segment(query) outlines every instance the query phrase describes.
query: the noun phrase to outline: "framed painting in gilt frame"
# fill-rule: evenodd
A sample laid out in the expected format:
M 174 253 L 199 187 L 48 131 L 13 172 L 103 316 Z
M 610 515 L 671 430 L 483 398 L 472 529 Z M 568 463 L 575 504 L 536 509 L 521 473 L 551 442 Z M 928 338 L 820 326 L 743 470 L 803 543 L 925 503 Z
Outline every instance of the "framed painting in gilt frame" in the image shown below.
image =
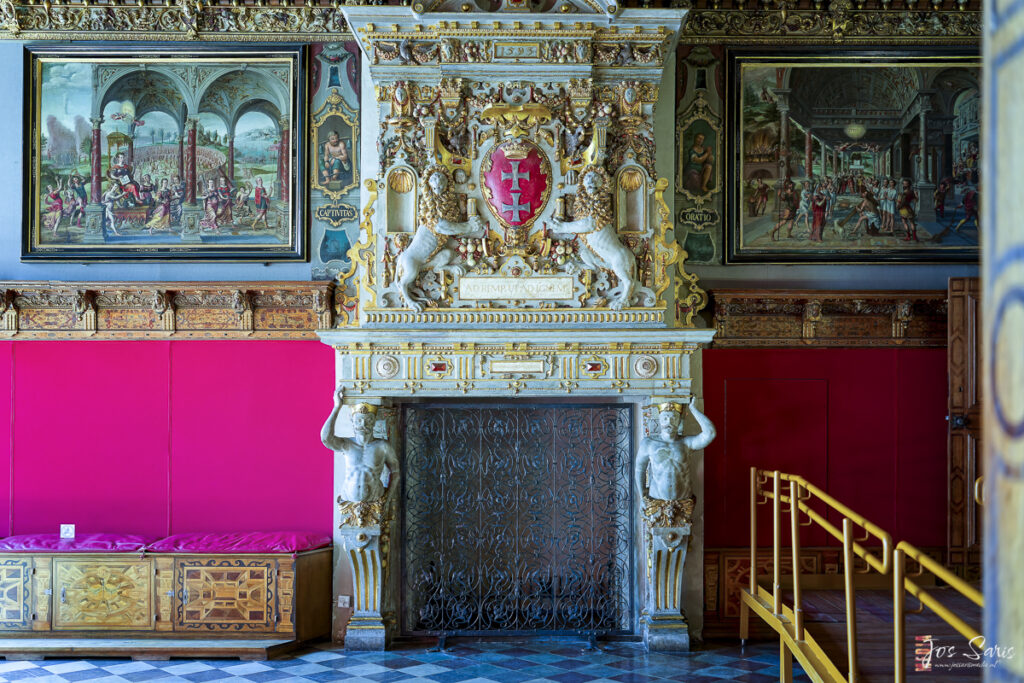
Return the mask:
M 209 47 L 156 44 L 105 44 L 84 46 L 26 46 L 25 168 L 22 259 L 75 261 L 174 260 L 286 261 L 307 259 L 306 193 L 304 188 L 306 111 L 305 47 L 290 45 Z
M 979 192 L 980 59 L 977 54 L 900 51 L 899 55 L 882 51 L 837 53 L 826 56 L 796 53 L 766 54 L 735 51 L 728 56 L 729 183 L 728 262 L 805 263 L 978 261 L 979 251 Z

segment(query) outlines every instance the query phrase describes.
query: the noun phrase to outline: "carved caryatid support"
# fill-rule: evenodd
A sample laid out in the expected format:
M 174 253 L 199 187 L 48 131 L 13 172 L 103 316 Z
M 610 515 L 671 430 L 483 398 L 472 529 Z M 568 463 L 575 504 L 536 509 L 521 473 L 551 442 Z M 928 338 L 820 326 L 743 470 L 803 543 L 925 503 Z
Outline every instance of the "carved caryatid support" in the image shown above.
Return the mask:
M 374 437 L 378 405 L 362 402 L 348 406 L 352 436 L 348 438 L 336 436 L 336 423 L 344 405 L 344 389 L 338 388 L 333 409 L 322 429 L 321 438 L 325 446 L 334 451 L 341 477 L 337 500 L 339 517 L 338 540 L 342 550 L 348 557 L 352 583 L 353 609 L 345 637 L 346 648 L 354 650 L 379 650 L 386 646 L 386 634 L 383 620 L 382 605 L 387 597 L 392 492 L 398 488 L 399 466 L 390 438 L 378 439 Z
M 647 553 L 646 602 L 642 623 L 643 640 L 651 650 L 685 650 L 689 648 L 688 626 L 683 610 L 683 574 L 695 502 L 689 458 L 689 453 L 705 448 L 716 436 L 715 428 L 707 417 L 697 409 L 692 399 L 688 408 L 702 431 L 694 436 L 683 436 L 684 404 L 669 401 L 658 405 L 658 431 L 641 440 L 636 461 L 635 479 L 643 501 L 642 514 Z

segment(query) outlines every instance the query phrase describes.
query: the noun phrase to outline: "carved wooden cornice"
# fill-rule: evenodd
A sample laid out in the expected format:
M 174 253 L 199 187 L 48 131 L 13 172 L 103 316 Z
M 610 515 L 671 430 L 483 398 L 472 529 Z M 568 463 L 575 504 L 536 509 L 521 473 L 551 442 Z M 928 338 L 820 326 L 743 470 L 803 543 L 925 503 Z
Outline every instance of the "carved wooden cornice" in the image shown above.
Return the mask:
M 57 340 L 72 339 L 316 339 L 316 330 L 333 328 L 335 317 L 335 290 L 333 282 L 53 282 L 0 282 L 0 338 Z
M 769 290 L 717 290 L 712 293 L 715 330 L 714 347 L 944 347 L 947 343 L 947 303 L 945 291 L 881 292 L 779 291 Z
M 835 0 L 825 3 L 816 1 L 813 8 L 798 8 L 798 3 L 785 0 L 751 1 L 745 5 L 737 0 L 722 5 L 735 5 L 730 8 L 722 7 L 716 2 L 712 8 L 690 10 L 680 36 L 680 44 L 772 45 L 818 44 L 831 43 L 838 45 L 951 45 L 980 46 L 982 9 L 973 2 L 969 10 L 966 2 L 953 9 L 942 9 L 943 3 L 931 7 L 925 2 L 883 2 L 880 7 L 868 7 L 865 1 Z

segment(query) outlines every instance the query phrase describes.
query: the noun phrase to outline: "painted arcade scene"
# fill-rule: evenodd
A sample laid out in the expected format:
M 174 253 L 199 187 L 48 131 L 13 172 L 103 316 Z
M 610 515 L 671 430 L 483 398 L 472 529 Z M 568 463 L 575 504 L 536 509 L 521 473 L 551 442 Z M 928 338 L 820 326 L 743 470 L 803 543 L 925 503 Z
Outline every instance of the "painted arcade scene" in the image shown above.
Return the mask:
M 925 66 L 914 64 L 763 65 L 744 64 L 741 73 L 741 161 L 735 209 L 738 252 L 779 253 L 797 256 L 813 254 L 834 261 L 852 255 L 961 253 L 975 259 L 979 242 L 979 69 L 976 63 L 934 62 Z
M 104 60 L 53 58 L 37 62 L 35 114 L 38 133 L 36 148 L 33 247 L 98 247 L 103 249 L 187 246 L 191 251 L 207 246 L 283 246 L 294 242 L 291 168 L 294 65 L 291 58 Z

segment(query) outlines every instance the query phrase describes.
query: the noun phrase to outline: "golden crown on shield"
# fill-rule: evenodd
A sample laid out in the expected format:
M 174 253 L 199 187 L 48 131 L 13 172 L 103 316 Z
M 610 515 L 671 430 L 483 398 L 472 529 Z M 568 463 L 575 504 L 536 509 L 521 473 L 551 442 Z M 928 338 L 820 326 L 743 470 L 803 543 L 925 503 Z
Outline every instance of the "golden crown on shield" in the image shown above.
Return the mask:
M 502 148 L 506 159 L 513 160 L 523 160 L 527 158 L 531 150 L 530 146 L 521 140 L 518 140 L 505 144 Z

